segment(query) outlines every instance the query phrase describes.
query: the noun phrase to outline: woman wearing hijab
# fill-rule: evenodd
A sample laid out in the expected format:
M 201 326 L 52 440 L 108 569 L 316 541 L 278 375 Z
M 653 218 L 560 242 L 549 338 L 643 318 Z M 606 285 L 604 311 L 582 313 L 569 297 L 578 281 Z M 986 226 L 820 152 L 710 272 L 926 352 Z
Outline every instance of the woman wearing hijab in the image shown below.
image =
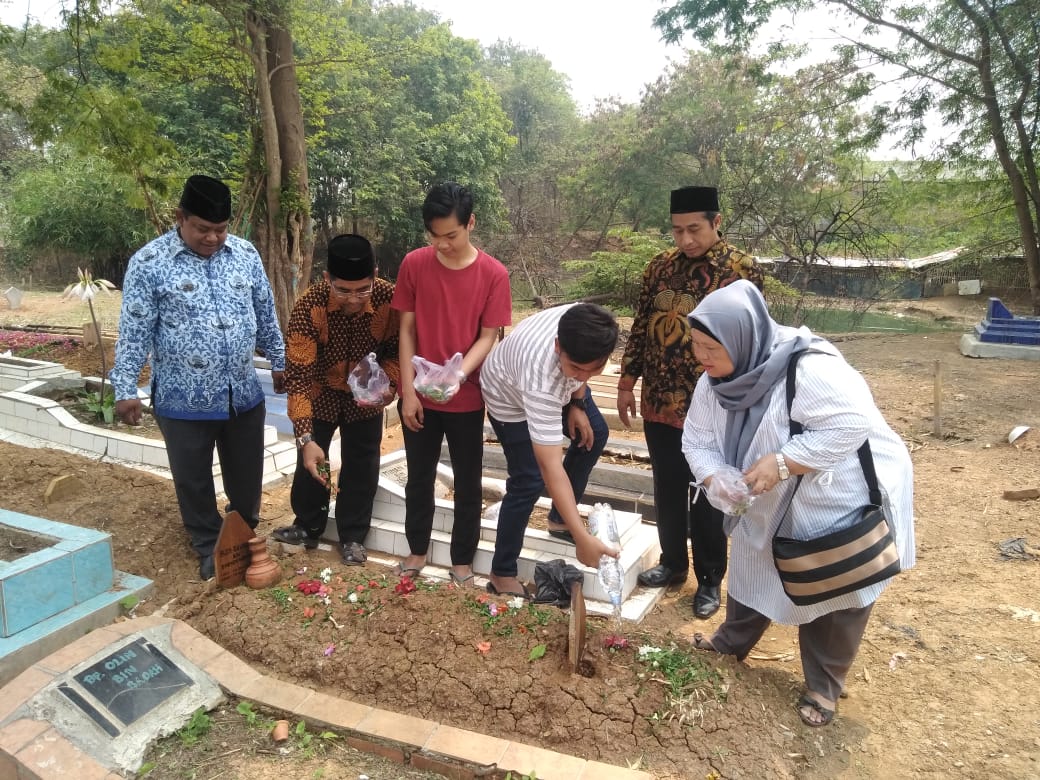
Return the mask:
M 707 485 L 724 465 L 739 469 L 753 499 L 745 514 L 726 516 L 725 530 L 732 540 L 726 619 L 710 639 L 696 633 L 695 647 L 745 659 L 772 621 L 799 626 L 799 643 L 806 689 L 796 705 L 801 719 L 810 727 L 830 724 L 874 603 L 892 578 L 805 607 L 794 604 L 783 589 L 771 549 L 775 534 L 800 540 L 813 539 L 856 524 L 869 502 L 867 486 L 857 451 L 869 439 L 885 511 L 903 570 L 915 564 L 912 507 L 912 466 L 905 444 L 883 419 L 862 376 L 848 364 L 833 345 L 803 328 L 782 327 L 770 318 L 764 298 L 754 284 L 738 281 L 707 296 L 689 316 L 694 353 L 709 380 L 698 383 L 684 427 L 683 450 L 693 472 Z M 807 349 L 797 363 L 793 401 L 789 415 L 785 383 L 791 355 Z M 791 436 L 791 419 L 803 426 L 803 432 Z

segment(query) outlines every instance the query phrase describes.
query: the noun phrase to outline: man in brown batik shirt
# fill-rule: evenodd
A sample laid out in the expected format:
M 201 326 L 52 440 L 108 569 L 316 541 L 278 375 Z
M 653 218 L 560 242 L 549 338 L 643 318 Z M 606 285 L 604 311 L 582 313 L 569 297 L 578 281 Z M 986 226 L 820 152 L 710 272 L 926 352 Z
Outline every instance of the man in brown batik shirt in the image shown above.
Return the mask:
M 617 404 L 621 422 L 629 427 L 629 416 L 636 413 L 634 386 L 642 376 L 641 413 L 653 473 L 656 519 L 662 554 L 658 565 L 638 575 L 640 584 L 657 588 L 686 581 L 688 573 L 687 539 L 692 540 L 694 570 L 699 583 L 692 607 L 699 618 L 709 618 L 721 606 L 720 586 L 727 566 L 727 541 L 722 528 L 722 515 L 702 496 L 691 505 L 688 487 L 693 478 L 681 449 L 682 428 L 701 369 L 693 354 L 687 316 L 707 294 L 738 279 L 749 279 L 761 289 L 764 277 L 753 258 L 724 241 L 719 230 L 721 219 L 716 187 L 685 187 L 671 192 L 672 232 L 676 247 L 655 257 L 646 268 L 631 333 L 623 357 Z
M 369 242 L 359 235 L 339 235 L 329 242 L 327 267 L 322 280 L 307 290 L 294 305 L 286 333 L 286 383 L 288 414 L 293 424 L 299 455 L 291 492 L 294 525 L 276 529 L 272 535 L 283 542 L 315 548 L 327 524 L 330 486 L 323 471 L 335 429 L 340 428 L 341 463 L 335 512 L 341 558 L 346 565 L 362 565 L 368 557 L 363 545 L 371 524 L 371 514 L 378 481 L 384 407 L 393 400 L 400 375 L 398 360 L 399 314 L 390 307 L 395 285 L 376 277 L 374 253 Z M 355 398 L 347 381 L 352 370 L 370 353 L 376 353 L 377 360 L 391 381 L 380 403 L 368 405 Z

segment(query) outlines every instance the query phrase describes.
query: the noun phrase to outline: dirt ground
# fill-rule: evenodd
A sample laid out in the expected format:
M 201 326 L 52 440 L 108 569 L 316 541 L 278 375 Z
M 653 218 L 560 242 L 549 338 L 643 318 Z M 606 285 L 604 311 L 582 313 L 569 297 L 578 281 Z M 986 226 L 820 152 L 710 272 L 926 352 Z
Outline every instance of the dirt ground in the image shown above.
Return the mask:
M 1030 778 L 1040 776 L 1040 587 L 1040 503 L 1004 500 L 1003 491 L 1040 487 L 1040 362 L 965 359 L 957 350 L 959 331 L 924 335 L 867 335 L 836 339 L 845 356 L 866 375 L 884 415 L 910 447 L 915 471 L 918 566 L 900 575 L 877 603 L 834 725 L 817 731 L 801 725 L 793 706 L 801 685 L 796 634 L 790 627 L 773 626 L 746 664 L 688 650 L 693 631 L 710 631 L 722 614 L 704 623 L 691 617 L 692 584 L 670 591 L 642 623 L 623 628 L 632 648 L 610 652 L 603 645 L 609 626 L 590 620 L 586 677 L 567 671 L 567 615 L 551 607 L 513 609 L 478 592 L 422 584 L 406 593 L 382 566 L 344 567 L 330 553 L 297 551 L 280 559 L 286 579 L 274 590 L 219 589 L 198 581 L 197 564 L 179 520 L 172 485 L 151 475 L 50 450 L 31 450 L 0 443 L 0 505 L 12 510 L 102 530 L 112 534 L 117 568 L 154 579 L 156 593 L 135 611 L 179 617 L 267 674 L 376 706 L 613 764 L 643 768 L 658 778 Z M 668 648 L 672 642 L 691 653 L 703 684 L 681 702 L 669 696 L 669 676 L 638 660 L 639 645 Z M 287 486 L 265 492 L 260 533 L 291 521 Z M 90 488 L 82 494 L 47 506 L 42 497 L 52 476 L 77 474 Z M 981 318 L 980 302 L 957 300 L 913 306 L 969 323 Z M 328 605 L 296 588 L 329 566 Z M 312 777 L 250 763 L 231 772 L 237 777 Z M 933 401 L 937 361 L 942 371 L 941 434 L 933 435 Z M 1024 537 L 1022 553 L 1001 555 L 1000 542 Z M 1018 424 L 1036 427 L 1011 446 L 1007 433 Z

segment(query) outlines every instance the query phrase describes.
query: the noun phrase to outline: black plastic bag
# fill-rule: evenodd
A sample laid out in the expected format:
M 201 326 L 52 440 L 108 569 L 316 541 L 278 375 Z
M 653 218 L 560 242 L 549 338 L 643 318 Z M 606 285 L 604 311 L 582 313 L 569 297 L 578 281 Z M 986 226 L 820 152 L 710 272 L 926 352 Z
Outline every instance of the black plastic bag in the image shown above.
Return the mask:
M 571 600 L 571 588 L 573 583 L 583 581 L 583 574 L 578 568 L 562 559 L 557 559 L 536 564 L 534 575 L 534 579 L 536 591 L 532 602 L 540 604 L 548 604 L 560 607 L 569 607 Z

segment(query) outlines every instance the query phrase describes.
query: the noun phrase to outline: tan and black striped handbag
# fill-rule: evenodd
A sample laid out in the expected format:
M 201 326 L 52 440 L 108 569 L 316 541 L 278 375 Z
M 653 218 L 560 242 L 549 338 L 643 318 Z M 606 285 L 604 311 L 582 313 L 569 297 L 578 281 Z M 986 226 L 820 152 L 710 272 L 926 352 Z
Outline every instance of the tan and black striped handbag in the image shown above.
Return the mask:
M 802 540 L 781 536 L 782 521 L 772 541 L 773 557 L 785 592 L 793 603 L 801 606 L 815 604 L 862 588 L 889 578 L 900 572 L 899 555 L 889 525 L 882 508 L 882 499 L 868 439 L 857 452 L 868 489 L 869 505 L 863 508 L 861 519 L 853 526 L 817 538 Z M 788 365 L 786 387 L 789 418 L 795 390 L 795 368 L 804 350 L 793 354 Z M 802 432 L 803 425 L 791 419 L 790 428 L 792 437 Z M 788 512 L 801 480 L 799 476 L 788 505 Z

